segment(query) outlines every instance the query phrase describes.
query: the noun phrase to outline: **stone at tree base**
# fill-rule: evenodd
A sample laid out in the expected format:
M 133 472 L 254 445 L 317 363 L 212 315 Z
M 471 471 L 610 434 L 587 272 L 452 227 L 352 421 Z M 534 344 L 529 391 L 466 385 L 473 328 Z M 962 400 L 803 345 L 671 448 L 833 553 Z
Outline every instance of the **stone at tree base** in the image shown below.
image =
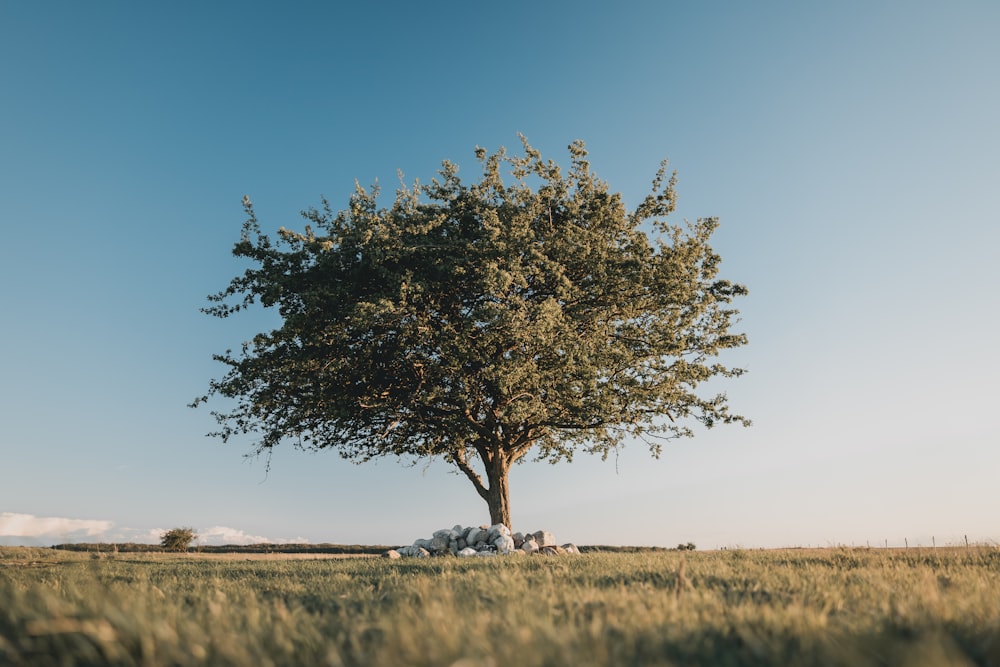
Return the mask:
M 469 546 L 473 546 L 480 541 L 480 533 L 482 532 L 479 527 L 471 526 L 466 536 L 466 541 Z
M 414 557 L 423 558 L 430 557 L 430 552 L 426 549 L 414 545 L 403 547 L 397 550 L 400 555 L 406 557 Z
M 503 536 L 509 537 L 511 533 L 510 529 L 505 524 L 496 524 L 489 527 L 487 535 L 486 542 L 492 544 L 498 537 Z
M 390 559 L 410 557 L 424 558 L 450 555 L 464 557 L 506 555 L 510 554 L 523 555 L 541 554 L 548 555 L 579 554 L 579 550 L 572 542 L 558 547 L 551 532 L 546 531 L 524 534 L 511 532 L 505 524 L 496 524 L 491 526 L 472 526 L 464 528 L 458 524 L 450 529 L 442 529 L 434 532 L 431 538 L 418 538 L 412 545 L 387 551 L 383 556 Z
M 555 538 L 551 532 L 540 530 L 532 534 L 539 546 L 539 547 L 556 546 L 557 544 Z
M 500 535 L 495 539 L 493 543 L 499 553 L 504 554 L 510 553 L 515 550 L 514 542 L 511 536 L 507 535 Z
M 432 553 L 439 554 L 443 553 L 449 550 L 449 544 L 451 540 L 452 531 L 449 529 L 436 531 L 433 535 L 430 547 L 427 547 Z

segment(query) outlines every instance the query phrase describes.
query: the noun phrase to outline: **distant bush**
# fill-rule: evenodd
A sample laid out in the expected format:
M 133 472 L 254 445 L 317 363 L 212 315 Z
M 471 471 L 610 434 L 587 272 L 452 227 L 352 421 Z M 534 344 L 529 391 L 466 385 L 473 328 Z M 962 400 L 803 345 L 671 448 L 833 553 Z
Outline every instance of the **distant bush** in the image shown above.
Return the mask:
M 196 537 L 196 534 L 192 528 L 175 528 L 164 532 L 161 536 L 161 547 L 168 551 L 177 551 L 175 552 L 187 551 L 193 541 Z
M 680 544 L 675 548 L 679 551 L 693 551 L 697 548 L 695 544 L 691 542 L 684 544 Z

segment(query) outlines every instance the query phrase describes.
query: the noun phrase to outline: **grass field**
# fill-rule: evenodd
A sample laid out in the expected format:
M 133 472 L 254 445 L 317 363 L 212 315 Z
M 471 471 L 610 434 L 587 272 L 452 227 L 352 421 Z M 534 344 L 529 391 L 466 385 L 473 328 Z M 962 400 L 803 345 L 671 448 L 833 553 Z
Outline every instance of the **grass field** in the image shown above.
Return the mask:
M 72 553 L 52 550 L 0 547 L 0 665 L 438 665 L 459 667 L 629 665 L 995 665 L 1000 666 L 1000 550 L 992 548 L 881 550 L 860 549 L 586 554 L 580 556 L 388 561 L 376 558 L 305 559 Z

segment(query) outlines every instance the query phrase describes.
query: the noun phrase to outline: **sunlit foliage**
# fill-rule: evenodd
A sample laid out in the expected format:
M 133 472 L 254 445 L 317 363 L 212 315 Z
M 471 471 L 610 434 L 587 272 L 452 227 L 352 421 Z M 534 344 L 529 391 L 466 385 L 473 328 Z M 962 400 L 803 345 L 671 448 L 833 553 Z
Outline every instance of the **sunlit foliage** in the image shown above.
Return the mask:
M 253 265 L 210 300 L 209 314 L 225 318 L 254 304 L 278 310 L 282 326 L 253 336 L 239 351 L 216 355 L 229 371 L 211 384 L 209 393 L 236 400 L 231 410 L 216 412 L 221 439 L 250 434 L 259 454 L 287 441 L 308 449 L 333 449 L 356 462 L 386 455 L 441 458 L 462 471 L 489 505 L 492 522 L 511 524 L 507 480 L 510 467 L 530 453 L 549 462 L 571 460 L 577 451 L 606 456 L 632 437 L 642 438 L 657 456 L 665 439 L 692 435 L 691 424 L 749 423 L 729 410 L 725 395 L 697 391 L 710 378 L 739 376 L 743 371 L 720 363 L 719 353 L 746 343 L 745 335 L 731 331 L 738 312 L 729 303 L 747 290 L 718 276 L 721 259 L 708 244 L 718 222 L 710 217 L 681 227 L 664 221 L 675 208 L 675 178 L 662 166 L 647 197 L 633 210 L 592 173 L 582 141 L 571 145 L 567 172 L 523 141 L 523 156 L 475 151 L 483 173 L 478 183 L 464 184 L 457 166 L 447 161 L 431 183 L 400 187 L 390 208 L 378 207 L 379 189 L 357 187 L 346 210 L 335 211 L 327 201 L 303 213 L 307 223 L 301 232 L 280 228 L 276 242 L 262 231 L 249 198 L 244 200 L 247 219 L 233 253 Z

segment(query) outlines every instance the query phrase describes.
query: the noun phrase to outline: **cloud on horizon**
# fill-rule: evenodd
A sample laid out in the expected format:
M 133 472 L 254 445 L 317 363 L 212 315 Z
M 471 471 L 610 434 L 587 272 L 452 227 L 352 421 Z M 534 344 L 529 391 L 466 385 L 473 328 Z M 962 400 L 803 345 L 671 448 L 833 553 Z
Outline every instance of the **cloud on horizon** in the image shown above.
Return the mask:
M 105 520 L 87 520 L 56 517 L 37 517 L 33 515 L 5 512 L 0 514 L 0 537 L 40 538 L 45 537 L 56 537 L 63 539 L 86 537 L 91 538 L 101 536 L 113 527 L 113 522 Z
M 288 539 L 275 539 L 262 536 L 248 534 L 239 529 L 223 526 L 214 526 L 202 531 L 197 531 L 197 544 L 216 545 L 243 545 L 267 543 L 272 544 L 284 544 L 307 543 L 306 539 L 302 538 Z
M 125 527 L 115 529 L 114 521 L 65 518 L 61 517 L 40 517 L 29 514 L 2 512 L 0 516 L 0 544 L 12 546 L 39 546 L 73 542 L 158 543 L 166 529 L 137 529 Z M 251 534 L 239 529 L 225 526 L 213 526 L 203 530 L 194 529 L 197 535 L 196 544 L 216 546 L 255 544 L 259 543 L 280 544 L 309 543 L 305 538 L 277 539 Z

